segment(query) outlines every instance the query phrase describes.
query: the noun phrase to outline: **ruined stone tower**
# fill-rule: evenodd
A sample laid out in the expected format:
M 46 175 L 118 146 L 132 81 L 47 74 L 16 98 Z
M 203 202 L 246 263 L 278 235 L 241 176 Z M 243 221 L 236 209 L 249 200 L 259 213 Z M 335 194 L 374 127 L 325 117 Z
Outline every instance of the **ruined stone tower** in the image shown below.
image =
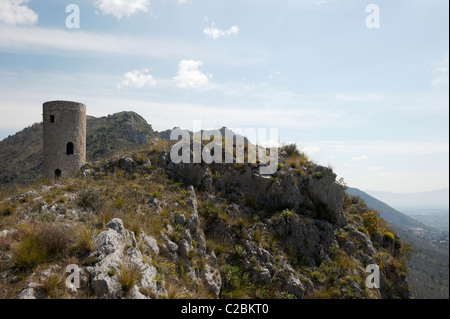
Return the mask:
M 43 104 L 43 170 L 44 176 L 51 180 L 72 175 L 76 173 L 85 164 L 86 158 L 86 106 L 80 103 L 67 101 L 51 101 Z

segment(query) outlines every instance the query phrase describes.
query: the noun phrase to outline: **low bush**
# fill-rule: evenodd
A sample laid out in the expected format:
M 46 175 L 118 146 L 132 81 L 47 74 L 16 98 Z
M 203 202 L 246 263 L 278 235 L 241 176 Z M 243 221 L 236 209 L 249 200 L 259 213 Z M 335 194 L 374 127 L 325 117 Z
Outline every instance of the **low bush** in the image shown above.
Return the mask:
M 392 243 L 392 241 L 393 243 L 395 238 L 392 232 L 386 231 L 385 233 L 384 231 L 383 238 L 386 240 Z
M 122 289 L 126 294 L 129 293 L 132 288 L 140 281 L 141 275 L 141 271 L 138 265 L 132 263 L 126 262 L 125 262 L 121 264 L 120 269 L 117 275 L 120 284 Z
M 291 143 L 291 144 L 284 145 L 281 149 L 281 151 L 285 151 L 288 156 L 290 157 L 294 156 L 298 156 L 300 155 L 300 151 L 299 151 L 297 146 L 295 143 Z
M 16 209 L 16 205 L 8 202 L 4 204 L 0 207 L 0 217 L 10 216 L 14 213 Z
M 13 267 L 19 271 L 23 271 L 32 270 L 46 259 L 48 255 L 48 251 L 45 246 L 43 239 L 38 235 L 34 233 L 30 232 L 23 236 L 21 240 L 12 246 L 12 257 Z
M 78 206 L 82 208 L 89 209 L 93 210 L 95 212 L 99 212 L 103 206 L 103 200 L 100 194 L 96 191 L 91 189 L 89 189 L 82 191 L 79 195 L 77 202 Z

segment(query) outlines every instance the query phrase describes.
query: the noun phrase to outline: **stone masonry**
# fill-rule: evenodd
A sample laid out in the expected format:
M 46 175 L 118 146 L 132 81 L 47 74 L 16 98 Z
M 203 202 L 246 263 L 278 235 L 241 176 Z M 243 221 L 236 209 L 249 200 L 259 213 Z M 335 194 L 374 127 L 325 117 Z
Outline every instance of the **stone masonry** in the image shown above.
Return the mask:
M 80 103 L 67 101 L 51 101 L 43 104 L 43 172 L 45 177 L 51 180 L 72 175 L 76 173 L 86 162 L 86 106 Z

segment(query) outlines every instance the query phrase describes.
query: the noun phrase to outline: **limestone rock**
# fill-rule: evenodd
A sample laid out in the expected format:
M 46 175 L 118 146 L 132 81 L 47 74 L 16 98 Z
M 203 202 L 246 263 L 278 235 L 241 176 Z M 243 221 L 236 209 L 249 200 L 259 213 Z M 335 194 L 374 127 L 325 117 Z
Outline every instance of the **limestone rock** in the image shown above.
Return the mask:
M 178 214 L 175 218 L 175 223 L 181 226 L 184 226 L 186 222 L 186 218 L 185 218 L 184 214 Z
M 200 272 L 201 277 L 204 281 L 204 283 L 209 292 L 213 294 L 218 299 L 221 289 L 222 281 L 219 270 L 217 268 L 217 260 L 214 254 L 206 256 L 206 264 L 204 270 Z
M 144 244 L 146 249 L 151 252 L 155 253 L 157 256 L 159 253 L 159 247 L 155 238 L 144 233 L 141 233 L 141 239 Z
M 123 236 L 125 235 L 124 230 L 124 226 L 122 220 L 118 218 L 113 218 L 107 225 L 106 223 L 106 227 L 107 227 L 114 230 L 119 234 Z
M 343 187 L 335 181 L 336 176 L 331 169 L 321 166 L 316 166 L 312 175 L 308 180 L 307 187 L 307 191 L 316 207 L 314 217 L 315 218 L 325 219 L 341 226 L 346 226 L 347 222 L 341 212 L 345 197 L 345 191 Z
M 121 271 L 124 264 L 133 265 L 138 269 L 140 279 L 136 287 L 143 287 L 151 292 L 156 296 L 160 295 L 165 292 L 158 288 L 154 278 L 156 277 L 157 271 L 148 261 L 144 259 L 142 253 L 137 247 L 136 241 L 134 233 L 125 229 L 121 220 L 116 218 L 106 225 L 110 228 L 100 233 L 95 239 L 96 247 L 96 251 L 92 252 L 91 256 L 97 258 L 97 262 L 91 267 L 85 267 L 91 279 L 91 286 L 95 296 L 98 298 L 118 298 L 125 297 L 117 275 Z M 145 241 L 151 248 L 156 250 L 155 244 L 150 236 L 143 235 Z M 134 292 L 134 297 L 142 297 L 141 294 Z
M 290 293 L 294 295 L 298 298 L 303 298 L 304 296 L 305 289 L 302 284 L 299 278 L 293 275 L 291 275 L 285 284 L 285 290 Z

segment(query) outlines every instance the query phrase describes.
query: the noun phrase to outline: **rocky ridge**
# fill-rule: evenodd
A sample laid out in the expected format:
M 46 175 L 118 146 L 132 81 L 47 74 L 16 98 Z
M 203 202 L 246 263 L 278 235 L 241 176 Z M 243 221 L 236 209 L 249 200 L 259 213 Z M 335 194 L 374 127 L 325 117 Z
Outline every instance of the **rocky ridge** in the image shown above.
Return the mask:
M 403 263 L 402 244 L 364 204 L 346 195 L 343 186 L 335 181 L 336 176 L 330 169 L 307 162 L 296 168 L 286 164 L 290 156 L 279 154 L 283 164 L 274 176 L 260 176 L 254 164 L 173 164 L 168 155 L 167 146 L 157 142 L 148 150 L 91 163 L 84 167 L 77 178 L 64 180 L 59 184 L 35 187 L 31 190 L 1 200 L 2 210 L 0 241 L 0 264 L 1 292 L 4 297 L 19 298 L 48 298 L 54 296 L 92 298 L 177 298 L 185 297 L 204 298 L 406 298 L 410 296 Z M 90 231 L 84 240 L 68 238 L 65 246 L 55 255 L 47 255 L 36 265 L 19 268 L 19 255 L 26 238 L 33 234 L 32 226 L 44 224 L 73 230 L 85 229 Z M 49 289 L 48 278 L 57 275 L 63 278 L 67 263 L 75 263 L 81 267 L 81 289 L 66 289 L 60 281 Z M 373 263 L 380 265 L 382 289 L 365 288 L 366 266 Z

